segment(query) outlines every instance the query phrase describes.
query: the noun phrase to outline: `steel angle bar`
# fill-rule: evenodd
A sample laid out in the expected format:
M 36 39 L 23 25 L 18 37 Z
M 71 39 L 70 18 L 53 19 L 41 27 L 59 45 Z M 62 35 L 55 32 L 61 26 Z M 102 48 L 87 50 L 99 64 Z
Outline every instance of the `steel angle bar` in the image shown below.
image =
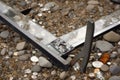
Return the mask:
M 66 60 L 62 57 L 61 56 L 62 53 L 61 53 L 58 51 L 52 46 L 51 45 L 50 43 L 58 38 L 56 38 L 56 37 L 46 30 L 42 28 L 42 27 L 37 24 L 33 22 L 25 16 L 21 14 L 18 12 L 17 12 L 10 7 L 1 2 L 0 3 L 0 20 L 2 21 L 10 27 L 20 34 L 25 38 L 26 38 L 27 41 L 29 41 L 36 47 L 46 55 L 49 59 L 50 60 L 55 64 L 60 67 L 64 69 L 68 69 L 69 63 L 70 62 Z
M 94 37 L 95 37 L 107 31 L 116 27 L 120 27 L 120 26 L 117 25 L 120 25 L 120 10 L 117 11 L 109 15 L 103 17 L 95 22 L 95 28 Z M 79 46 L 81 44 L 85 41 L 86 30 L 86 26 L 84 26 L 80 28 L 71 32 L 60 37 L 62 39 L 65 41 L 67 41 L 65 42 L 72 46 L 75 47 Z
M 2 2 L 0 0 L 0 20 L 2 21 L 17 32 L 23 36 L 26 40 L 30 42 L 37 48 L 45 54 L 49 59 L 50 60 L 56 65 L 64 69 L 68 69 L 68 68 L 70 65 L 70 61 L 66 61 L 68 60 L 64 57 L 64 55 L 68 55 L 69 52 L 81 44 L 85 41 L 86 30 L 86 26 L 83 26 L 83 27 L 71 32 L 60 37 L 59 38 L 55 36 L 48 31 L 43 28 L 39 25 L 35 23 L 26 16 L 15 10 L 8 6 Z M 94 37 L 100 35 L 100 34 L 109 30 L 113 28 L 118 26 L 119 27 L 118 25 L 120 25 L 120 10 L 117 11 L 110 15 L 106 16 L 95 22 L 95 26 Z

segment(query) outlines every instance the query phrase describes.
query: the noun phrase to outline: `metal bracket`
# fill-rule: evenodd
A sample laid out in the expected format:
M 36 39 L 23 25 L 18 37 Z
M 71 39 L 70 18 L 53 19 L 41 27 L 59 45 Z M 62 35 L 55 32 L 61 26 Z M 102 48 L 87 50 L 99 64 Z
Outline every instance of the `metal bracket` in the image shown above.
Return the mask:
M 18 12 L 7 5 L 1 1 L 0 2 L 0 20 L 2 21 L 14 30 L 24 37 L 27 41 L 31 42 L 34 46 L 40 50 L 47 56 L 48 56 L 49 60 L 51 60 L 53 63 L 54 64 L 66 70 L 69 68 L 71 62 L 67 61 L 67 59 L 63 57 L 63 56 L 67 54 L 67 56 L 69 52 L 74 49 L 78 46 L 85 42 L 86 28 L 88 27 L 84 26 L 83 27 L 73 31 L 60 37 L 59 38 L 55 36 L 46 30 L 42 28 L 43 27 L 39 25 L 34 22 L 26 16 Z M 117 11 L 110 15 L 106 16 L 95 22 L 95 26 L 94 37 L 95 37 L 113 28 L 120 26 L 120 10 Z

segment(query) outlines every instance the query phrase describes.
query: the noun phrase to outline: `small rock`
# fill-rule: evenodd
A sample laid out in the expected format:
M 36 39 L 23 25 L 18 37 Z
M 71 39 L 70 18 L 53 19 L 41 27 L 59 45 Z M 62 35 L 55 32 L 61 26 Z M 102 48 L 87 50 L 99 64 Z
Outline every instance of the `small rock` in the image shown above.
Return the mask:
M 13 51 L 9 51 L 8 54 L 10 56 L 14 55 L 13 54 Z
M 29 59 L 33 62 L 38 62 L 39 61 L 38 57 L 34 56 L 33 56 Z
M 103 9 L 104 11 L 103 7 L 100 7 L 99 5 L 98 9 L 100 13 L 103 13 Z
M 89 12 L 93 10 L 95 6 L 93 5 L 88 5 L 86 8 L 87 11 Z
M 118 53 L 114 51 L 114 52 L 111 53 L 110 56 L 112 59 L 117 58 L 118 54 Z
M 108 79 L 111 80 L 120 80 L 120 76 L 112 76 Z
M 120 45 L 120 40 L 118 43 L 119 47 Z
M 56 70 L 53 70 L 51 73 L 51 75 L 56 75 Z
M 28 74 L 32 72 L 30 69 L 26 69 L 25 72 L 26 73 Z
M 26 42 L 21 42 L 17 44 L 16 49 L 19 50 L 20 50 L 24 49 Z
M 22 1 L 18 4 L 21 6 L 26 6 L 27 5 L 26 1 Z
M 8 49 L 4 48 L 1 50 L 1 55 L 5 55 L 5 54 L 7 50 Z
M 43 57 L 39 57 L 39 64 L 41 67 L 45 67 L 49 68 L 53 66 L 52 65 L 47 59 Z
M 60 79 L 65 79 L 67 77 L 68 73 L 64 71 L 60 74 Z
M 30 69 L 34 72 L 39 72 L 41 69 L 39 65 L 35 65 Z
M 108 66 L 104 64 L 104 65 L 101 66 L 101 70 L 104 71 L 108 71 L 109 70 L 109 66 Z
M 100 49 L 102 52 L 108 51 L 112 49 L 114 46 L 110 43 L 106 41 L 98 40 L 100 41 L 96 41 L 96 48 Z
M 32 74 L 37 76 L 38 74 L 38 72 L 33 72 Z
M 114 65 L 113 64 L 110 68 L 110 71 L 112 75 L 119 74 L 120 72 L 120 66 Z
M 25 54 L 18 57 L 18 59 L 22 61 L 28 60 L 28 58 L 32 55 L 30 54 Z
M 49 2 L 45 4 L 44 9 L 47 10 L 54 9 L 52 10 L 57 10 L 59 7 L 60 6 L 56 4 L 58 3 L 53 2 Z
M 71 8 L 65 8 L 61 10 L 61 14 L 64 16 L 68 15 L 69 12 Z
M 25 54 L 25 50 L 20 50 L 22 51 L 18 51 L 18 56 Z
M 76 80 L 76 76 L 75 75 L 71 75 L 73 76 L 70 76 L 71 80 Z
M 36 75 L 32 75 L 31 77 L 32 79 L 36 79 L 38 77 Z
M 87 4 L 92 5 L 98 5 L 99 3 L 99 2 L 94 0 L 91 0 L 87 2 L 89 3 Z
M 119 50 L 117 50 L 120 55 L 120 48 L 117 49 Z
M 95 73 L 90 73 L 87 75 L 91 78 L 95 78 Z
M 93 67 L 97 68 L 101 68 L 103 65 L 103 63 L 99 61 L 96 61 L 92 62 Z
M 87 65 L 88 68 L 91 68 L 92 66 L 91 62 L 90 64 L 89 62 Z
M 9 31 L 4 31 L 0 33 L 0 37 L 4 38 L 4 39 L 8 37 L 9 33 Z
M 120 39 L 120 35 L 112 31 L 109 32 L 103 36 L 104 39 L 111 42 L 118 42 Z

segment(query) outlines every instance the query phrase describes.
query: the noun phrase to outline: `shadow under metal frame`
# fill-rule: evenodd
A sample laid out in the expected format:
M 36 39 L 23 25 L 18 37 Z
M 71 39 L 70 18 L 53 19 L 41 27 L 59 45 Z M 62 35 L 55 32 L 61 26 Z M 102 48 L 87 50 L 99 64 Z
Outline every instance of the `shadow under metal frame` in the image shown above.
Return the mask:
M 64 58 L 61 56 L 68 53 L 75 48 L 83 43 L 84 43 L 85 39 L 86 31 L 86 26 L 84 26 L 80 28 L 62 36 L 58 37 L 55 36 L 46 30 L 44 29 L 39 25 L 35 23 L 30 19 L 26 16 L 16 11 L 2 2 L 0 0 L 0 20 L 6 24 L 21 35 L 34 45 L 37 48 L 45 54 L 49 59 L 51 61 L 56 65 L 66 70 L 67 70 L 70 64 L 70 61 L 68 61 Z M 95 26 L 94 37 L 95 37 L 107 31 L 116 27 L 120 27 L 120 10 L 118 10 L 111 14 L 103 17 L 95 22 Z M 62 43 L 64 46 L 65 47 L 58 46 L 58 45 Z

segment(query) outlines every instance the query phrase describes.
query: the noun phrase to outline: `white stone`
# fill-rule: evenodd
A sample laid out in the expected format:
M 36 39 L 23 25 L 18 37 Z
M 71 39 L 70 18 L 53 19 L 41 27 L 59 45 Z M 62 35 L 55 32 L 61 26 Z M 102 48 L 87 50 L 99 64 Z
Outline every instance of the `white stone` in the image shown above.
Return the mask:
M 25 73 L 29 73 L 28 74 L 32 72 L 30 69 L 27 69 L 26 68 Z
M 97 68 L 101 68 L 103 64 L 103 63 L 99 61 L 96 61 L 92 62 L 93 67 Z
M 38 57 L 34 56 L 33 56 L 29 59 L 33 62 L 38 62 L 39 61 Z

